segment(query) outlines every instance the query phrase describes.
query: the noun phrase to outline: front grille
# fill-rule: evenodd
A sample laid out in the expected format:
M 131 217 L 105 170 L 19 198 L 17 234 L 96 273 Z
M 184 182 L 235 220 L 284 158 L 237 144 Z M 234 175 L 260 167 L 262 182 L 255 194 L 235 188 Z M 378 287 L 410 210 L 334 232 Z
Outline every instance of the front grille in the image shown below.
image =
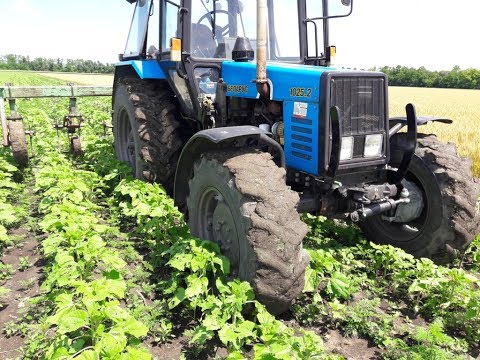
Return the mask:
M 385 131 L 386 121 L 385 79 L 381 77 L 362 76 L 348 77 L 334 77 L 331 78 L 330 89 L 330 106 L 336 106 L 340 109 L 341 128 L 343 136 L 352 136 L 383 132 Z

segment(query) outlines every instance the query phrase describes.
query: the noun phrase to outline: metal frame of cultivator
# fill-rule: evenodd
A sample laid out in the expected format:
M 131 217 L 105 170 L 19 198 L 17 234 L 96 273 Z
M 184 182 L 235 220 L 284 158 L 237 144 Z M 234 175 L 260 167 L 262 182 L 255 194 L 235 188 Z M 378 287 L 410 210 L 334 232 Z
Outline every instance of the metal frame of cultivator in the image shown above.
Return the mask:
M 68 113 L 63 119 L 61 123 L 56 122 L 53 126 L 56 130 L 65 129 L 70 139 L 70 150 L 73 156 L 77 156 L 82 154 L 82 147 L 80 137 L 80 131 L 86 120 L 82 114 L 78 113 L 76 101 L 78 97 L 112 96 L 112 86 L 78 86 L 73 84 L 69 84 L 65 86 L 12 86 L 12 84 L 6 84 L 5 87 L 0 87 L 0 115 L 3 137 L 3 146 L 12 148 L 13 157 L 16 163 L 21 166 L 26 166 L 29 159 L 27 145 L 26 134 L 32 138 L 34 131 L 25 131 L 23 123 L 23 117 L 17 112 L 16 99 L 47 98 L 69 97 L 69 103 Z M 10 116 L 6 116 L 5 103 L 8 100 L 10 111 Z M 104 123 L 105 128 L 110 126 Z

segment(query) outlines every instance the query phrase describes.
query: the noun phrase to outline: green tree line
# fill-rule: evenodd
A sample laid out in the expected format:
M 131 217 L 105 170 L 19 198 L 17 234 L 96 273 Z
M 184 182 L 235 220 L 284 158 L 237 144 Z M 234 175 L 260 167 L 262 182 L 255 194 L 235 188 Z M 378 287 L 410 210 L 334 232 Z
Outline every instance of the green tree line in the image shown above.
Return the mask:
M 403 66 L 389 67 L 386 66 L 375 70 L 383 72 L 388 75 L 390 85 L 395 86 L 424 87 L 449 88 L 474 89 L 480 89 L 480 70 L 476 69 L 470 69 L 462 70 L 457 65 L 450 71 L 429 71 L 424 66 L 417 69 Z M 78 59 L 66 59 L 34 58 L 32 59 L 28 56 L 9 54 L 7 55 L 0 55 L 0 70 L 20 70 L 43 71 L 73 72 L 86 73 L 113 73 L 114 69 L 114 64 L 104 64 L 98 61 Z
M 113 64 L 104 64 L 98 61 L 78 59 L 67 59 L 67 60 L 56 58 L 58 59 L 42 58 L 40 57 L 31 59 L 29 56 L 10 54 L 5 55 L 0 55 L 0 70 L 20 70 L 43 71 L 69 72 L 90 73 L 113 73 L 114 68 Z
M 456 66 L 450 71 L 429 71 L 424 66 L 417 69 L 401 66 L 397 66 L 395 67 L 383 67 L 378 70 L 388 75 L 389 85 L 396 86 L 419 87 L 448 88 L 473 89 L 480 89 L 480 70 L 471 68 L 472 69 L 461 70 L 460 67 Z

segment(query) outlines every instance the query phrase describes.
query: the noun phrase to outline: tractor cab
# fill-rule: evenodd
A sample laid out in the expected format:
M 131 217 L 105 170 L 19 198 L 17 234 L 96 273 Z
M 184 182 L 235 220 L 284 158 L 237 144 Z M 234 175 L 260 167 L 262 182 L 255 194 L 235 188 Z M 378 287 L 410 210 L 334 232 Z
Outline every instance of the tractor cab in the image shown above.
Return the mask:
M 222 63 L 226 61 L 242 62 L 255 60 L 259 50 L 266 61 L 275 62 L 329 66 L 333 61 L 335 54 L 335 47 L 329 44 L 328 22 L 330 18 L 345 17 L 352 13 L 352 4 L 350 0 L 333 0 L 320 2 L 316 0 L 265 0 L 262 17 L 265 29 L 261 34 L 263 43 L 258 47 L 257 30 L 257 0 L 127 0 L 136 5 L 125 50 L 120 56 L 121 62 L 134 61 L 143 68 L 156 69 L 158 74 L 150 73 L 142 75 L 151 78 L 162 77 L 167 68 L 171 70 L 173 60 L 178 73 L 190 83 L 185 86 L 170 72 L 171 81 L 190 116 L 198 113 L 201 109 L 204 94 L 215 96 L 217 82 L 222 76 Z M 159 66 L 153 65 L 154 61 L 159 61 Z
M 122 59 L 143 58 L 151 58 L 161 54 L 161 59 L 169 58 L 172 38 L 182 38 L 182 51 L 197 59 L 232 59 L 233 48 L 238 37 L 248 38 L 254 48 L 256 47 L 257 27 L 257 0 L 201 0 L 197 1 L 185 0 L 127 0 L 136 6 L 125 51 L 121 56 Z M 351 0 L 333 0 L 321 2 L 314 0 L 285 0 L 279 1 L 265 0 L 267 15 L 267 49 L 268 59 L 274 61 L 301 62 L 311 62 L 315 60 L 327 60 L 324 50 L 328 43 L 328 19 L 349 16 L 353 10 Z

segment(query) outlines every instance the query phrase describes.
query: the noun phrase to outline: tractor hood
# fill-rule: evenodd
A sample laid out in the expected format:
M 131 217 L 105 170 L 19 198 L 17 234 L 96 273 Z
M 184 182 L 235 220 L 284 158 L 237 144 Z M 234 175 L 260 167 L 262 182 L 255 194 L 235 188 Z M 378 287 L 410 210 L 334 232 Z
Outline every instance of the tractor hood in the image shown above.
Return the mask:
M 267 63 L 267 76 L 270 87 L 270 96 L 272 100 L 283 101 L 293 100 L 298 101 L 318 103 L 320 100 L 320 81 L 323 73 L 335 71 L 334 68 L 301 65 L 297 64 L 271 63 Z M 239 62 L 227 61 L 222 63 L 222 76 L 227 86 L 227 96 L 235 97 L 250 98 L 254 99 L 259 97 L 255 81 L 256 77 L 256 64 L 253 62 Z
M 271 100 L 282 101 L 285 123 L 285 157 L 288 166 L 312 174 L 319 175 L 320 163 L 318 145 L 320 134 L 325 131 L 321 125 L 326 123 L 319 121 L 320 114 L 320 103 L 325 94 L 321 94 L 322 90 L 321 83 L 322 75 L 327 72 L 332 73 L 335 69 L 323 67 L 308 66 L 297 64 L 272 63 L 267 63 L 267 80 L 269 84 Z M 252 62 L 239 62 L 225 61 L 222 66 L 222 75 L 227 87 L 227 97 L 235 97 L 256 99 L 260 96 L 257 90 L 256 77 L 256 64 Z M 302 140 L 301 144 L 297 141 L 292 141 L 295 137 Z
M 383 166 L 388 160 L 389 155 L 387 129 L 388 131 L 387 79 L 385 74 L 375 72 L 342 70 L 325 67 L 308 66 L 297 64 L 267 63 L 267 76 L 272 100 L 282 102 L 283 106 L 284 138 L 284 150 L 287 167 L 318 176 L 324 176 L 329 169 L 332 150 L 332 140 L 330 110 L 334 105 L 339 113 L 338 136 L 347 136 L 352 144 L 350 157 L 346 156 L 338 165 L 339 170 L 370 166 Z M 227 97 L 234 97 L 255 99 L 259 97 L 256 84 L 256 64 L 252 62 L 239 62 L 225 61 L 222 66 L 222 75 L 227 87 Z M 382 135 L 383 144 L 380 154 L 368 158 L 364 157 L 365 136 L 371 134 Z M 338 159 L 341 154 L 335 154 Z

